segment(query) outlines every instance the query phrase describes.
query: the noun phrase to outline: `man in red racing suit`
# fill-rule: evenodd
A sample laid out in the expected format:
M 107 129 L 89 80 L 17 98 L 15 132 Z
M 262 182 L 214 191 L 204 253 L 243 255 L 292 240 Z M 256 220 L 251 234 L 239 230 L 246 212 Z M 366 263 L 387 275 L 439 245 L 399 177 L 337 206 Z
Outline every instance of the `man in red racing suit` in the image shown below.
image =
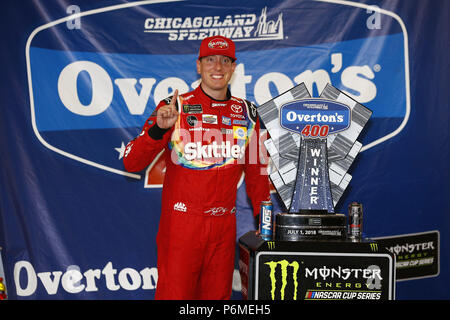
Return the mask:
M 162 196 L 162 210 L 157 237 L 158 267 L 158 282 L 154 299 L 230 299 L 234 265 L 236 226 L 235 207 L 237 187 L 243 173 L 245 174 L 246 190 L 252 204 L 254 215 L 258 214 L 261 201 L 270 200 L 269 185 L 265 164 L 261 163 L 259 151 L 259 122 L 255 108 L 249 101 L 232 97 L 226 85 L 224 99 L 216 99 L 207 94 L 205 88 L 211 92 L 205 72 L 199 72 L 202 76 L 202 82 L 195 90 L 178 96 L 176 91 L 174 96 L 161 101 L 144 126 L 141 134 L 127 145 L 124 160 L 125 170 L 133 172 L 140 171 L 147 167 L 160 151 L 164 150 L 166 166 Z M 158 109 L 172 107 L 175 121 L 170 128 L 163 129 L 158 124 Z M 213 40 L 225 40 L 228 44 L 232 44 L 230 39 L 215 36 Z M 213 41 L 207 37 L 201 44 Z M 216 60 L 216 69 L 223 68 Z M 202 57 L 201 49 L 199 61 Z

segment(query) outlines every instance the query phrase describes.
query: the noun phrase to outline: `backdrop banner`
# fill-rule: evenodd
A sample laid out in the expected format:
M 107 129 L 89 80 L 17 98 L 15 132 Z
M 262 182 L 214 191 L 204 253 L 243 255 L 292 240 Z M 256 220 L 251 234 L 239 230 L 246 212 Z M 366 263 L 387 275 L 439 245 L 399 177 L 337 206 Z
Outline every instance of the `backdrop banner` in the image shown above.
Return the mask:
M 401 253 L 401 266 L 431 262 L 432 266 L 423 272 L 407 271 L 396 287 L 396 299 L 449 299 L 450 206 L 449 141 L 449 22 L 450 2 L 446 0 L 367 0 L 362 1 L 322 0 L 243 1 L 171 0 L 129 1 L 125 0 L 50 0 L 2 1 L 3 18 L 0 22 L 0 55 L 2 79 L 0 90 L 0 146 L 0 244 L 8 299 L 153 299 L 158 277 L 156 265 L 156 236 L 160 214 L 165 165 L 161 156 L 142 172 L 126 173 L 122 162 L 127 142 L 137 135 L 159 101 L 169 96 L 177 89 L 183 94 L 199 85 L 199 76 L 195 69 L 201 39 L 219 34 L 234 39 L 237 50 L 237 66 L 230 85 L 232 94 L 260 105 L 303 82 L 312 96 L 317 98 L 328 82 L 374 112 L 358 140 L 364 145 L 350 170 L 352 180 L 336 207 L 336 213 L 345 213 L 352 200 L 364 204 L 364 237 L 379 238 L 392 251 Z M 243 182 L 238 187 L 237 210 L 237 238 L 256 227 Z M 237 261 L 232 299 L 241 299 Z M 277 195 L 272 193 L 275 214 L 283 210 Z

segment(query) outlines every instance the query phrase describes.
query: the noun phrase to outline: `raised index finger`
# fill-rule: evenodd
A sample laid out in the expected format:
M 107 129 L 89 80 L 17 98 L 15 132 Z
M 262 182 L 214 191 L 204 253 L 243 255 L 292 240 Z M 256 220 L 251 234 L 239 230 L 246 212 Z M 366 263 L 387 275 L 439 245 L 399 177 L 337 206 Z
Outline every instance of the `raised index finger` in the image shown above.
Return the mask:
M 169 105 L 174 108 L 175 108 L 176 103 L 178 95 L 178 89 L 176 89 L 173 96 L 171 101 Z

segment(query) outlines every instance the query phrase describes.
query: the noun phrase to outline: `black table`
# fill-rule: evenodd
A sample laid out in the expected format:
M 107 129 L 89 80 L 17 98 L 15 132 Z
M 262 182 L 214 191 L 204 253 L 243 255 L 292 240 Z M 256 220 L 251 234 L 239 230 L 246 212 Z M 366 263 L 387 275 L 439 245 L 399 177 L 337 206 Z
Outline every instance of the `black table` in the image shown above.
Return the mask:
M 239 264 L 242 286 L 242 294 L 244 299 L 253 300 L 319 300 L 391 300 L 395 299 L 395 255 L 378 245 L 376 241 L 368 239 L 358 242 L 353 242 L 349 240 L 325 241 L 264 241 L 251 230 L 239 239 Z

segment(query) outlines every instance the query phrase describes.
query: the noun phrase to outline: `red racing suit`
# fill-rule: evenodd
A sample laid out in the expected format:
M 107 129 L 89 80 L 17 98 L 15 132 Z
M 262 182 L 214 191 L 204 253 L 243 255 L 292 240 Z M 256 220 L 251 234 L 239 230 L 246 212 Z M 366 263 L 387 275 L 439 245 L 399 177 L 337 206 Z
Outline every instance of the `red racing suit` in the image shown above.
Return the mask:
M 254 215 L 258 214 L 261 201 L 270 200 L 269 182 L 266 165 L 260 160 L 259 143 L 259 123 L 255 107 L 248 101 L 234 97 L 228 92 L 227 100 L 220 101 L 210 98 L 200 87 L 179 97 L 177 103 L 179 117 L 173 127 L 165 130 L 156 126 L 156 110 L 162 106 L 170 103 L 172 97 L 161 101 L 144 126 L 141 134 L 127 145 L 124 158 L 125 170 L 132 172 L 140 171 L 146 168 L 163 148 L 166 165 L 162 195 L 162 209 L 157 238 L 158 262 L 158 280 L 155 299 L 229 299 L 231 294 L 232 276 L 234 268 L 234 261 L 236 230 L 235 205 L 238 183 L 245 172 L 246 191 L 252 203 Z

